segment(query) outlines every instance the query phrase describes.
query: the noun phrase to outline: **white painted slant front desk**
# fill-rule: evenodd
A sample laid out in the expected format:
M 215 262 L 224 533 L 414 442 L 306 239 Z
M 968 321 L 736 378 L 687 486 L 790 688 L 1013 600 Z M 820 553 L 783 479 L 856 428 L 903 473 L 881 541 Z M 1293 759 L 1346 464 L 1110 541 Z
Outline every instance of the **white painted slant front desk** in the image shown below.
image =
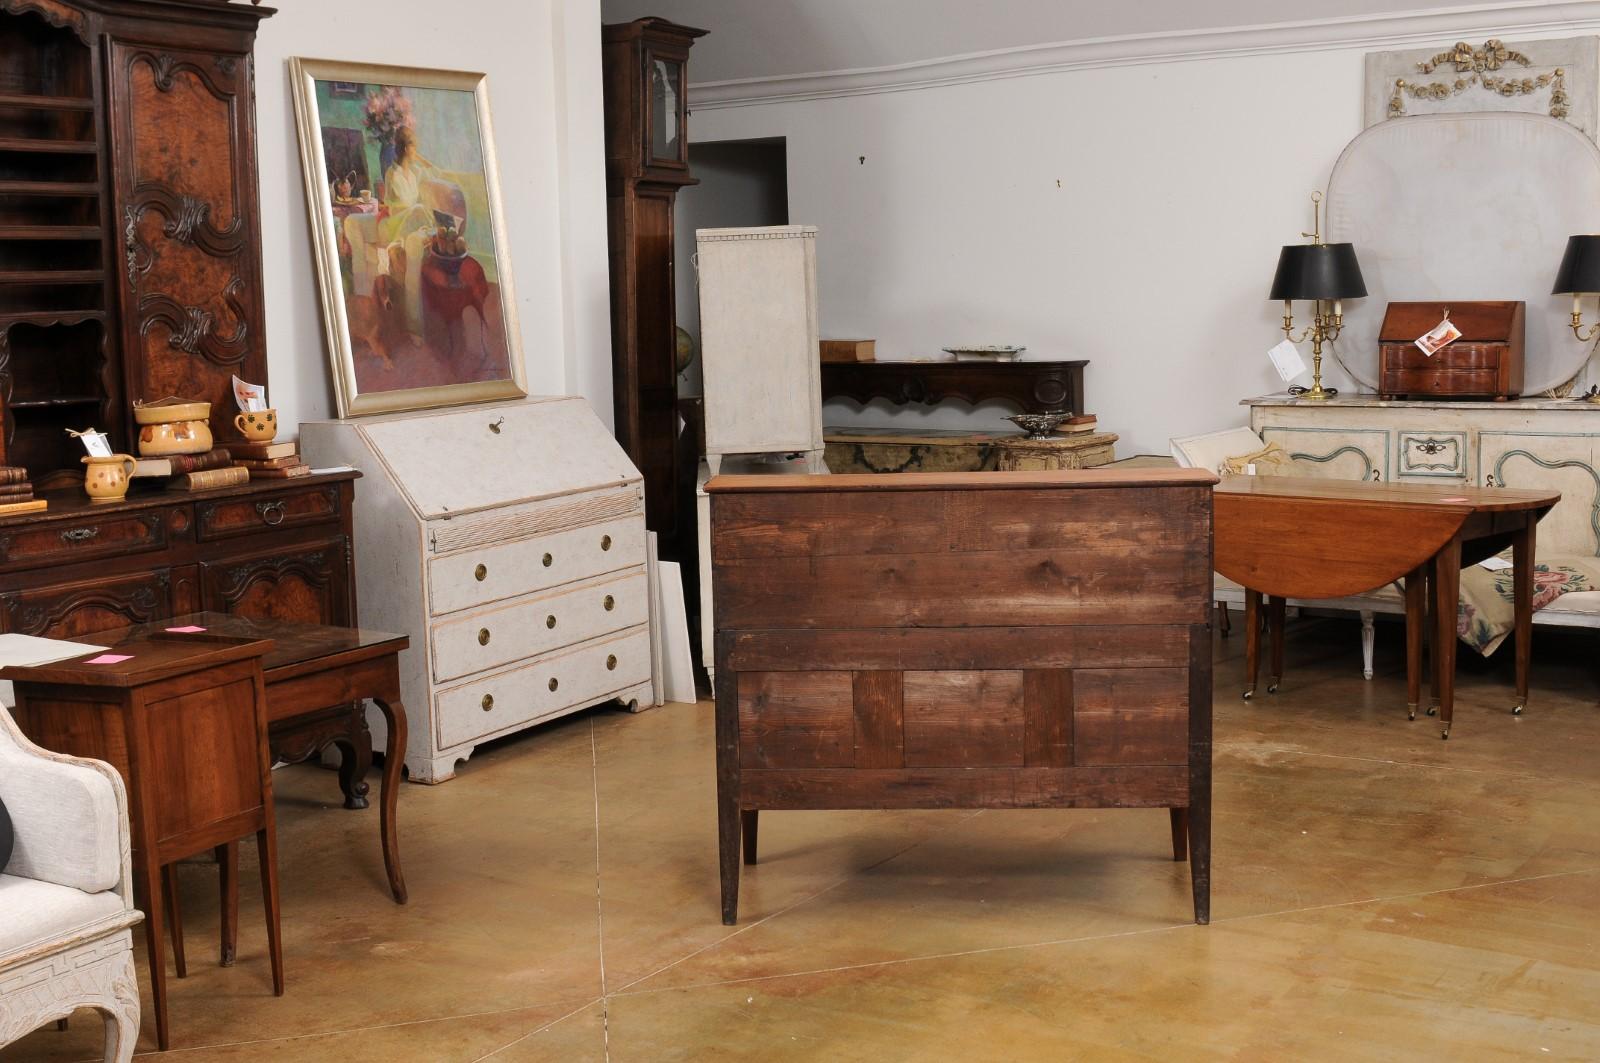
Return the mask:
M 433 783 L 448 780 L 477 744 L 604 701 L 653 704 L 647 551 L 641 476 L 582 398 L 555 397 L 301 425 L 301 449 L 315 466 L 349 464 L 365 474 L 355 494 L 358 607 L 362 625 L 410 634 L 413 648 L 401 656 L 402 688 L 412 727 L 406 762 L 412 780 Z

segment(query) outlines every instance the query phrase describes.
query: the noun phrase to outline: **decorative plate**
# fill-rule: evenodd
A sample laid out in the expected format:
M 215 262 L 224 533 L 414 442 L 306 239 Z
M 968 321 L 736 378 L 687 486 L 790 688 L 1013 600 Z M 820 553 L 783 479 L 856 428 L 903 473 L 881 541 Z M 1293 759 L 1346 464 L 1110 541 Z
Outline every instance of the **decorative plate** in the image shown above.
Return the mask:
M 977 345 L 973 346 L 942 348 L 945 352 L 954 355 L 957 361 L 1014 361 L 1026 348 L 1022 346 L 998 345 Z

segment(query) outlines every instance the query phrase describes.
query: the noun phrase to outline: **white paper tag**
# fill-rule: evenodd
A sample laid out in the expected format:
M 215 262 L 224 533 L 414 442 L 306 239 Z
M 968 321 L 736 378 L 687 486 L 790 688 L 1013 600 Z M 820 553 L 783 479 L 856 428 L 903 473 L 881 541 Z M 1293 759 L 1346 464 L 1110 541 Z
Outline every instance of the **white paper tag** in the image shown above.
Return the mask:
M 1498 556 L 1494 556 L 1479 562 L 1480 566 L 1490 571 L 1500 571 L 1512 569 L 1514 566 L 1512 562 Z
M 68 433 L 76 437 L 83 444 L 88 455 L 94 457 L 111 457 L 113 453 L 108 439 L 103 432 L 91 429 L 80 432 L 68 429 Z
M 1307 368 L 1298 348 L 1286 338 L 1268 351 L 1269 357 L 1282 380 L 1287 384 L 1306 372 Z
M 1461 336 L 1459 329 L 1446 317 L 1441 322 L 1428 332 L 1413 342 L 1426 355 L 1430 357 L 1438 351 Z
M 242 412 L 259 412 L 267 408 L 264 387 L 243 381 L 235 375 L 232 379 L 233 393 L 239 408 Z

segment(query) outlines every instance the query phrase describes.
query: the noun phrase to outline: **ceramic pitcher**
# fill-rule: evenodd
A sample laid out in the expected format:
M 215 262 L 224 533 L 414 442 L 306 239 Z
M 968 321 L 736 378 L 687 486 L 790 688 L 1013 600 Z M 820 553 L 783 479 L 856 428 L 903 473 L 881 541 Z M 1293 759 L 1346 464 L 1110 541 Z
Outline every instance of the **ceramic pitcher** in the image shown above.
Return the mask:
M 86 466 L 85 491 L 93 502 L 98 503 L 122 501 L 128 491 L 131 475 L 136 465 L 135 459 L 125 454 L 114 454 L 109 456 L 86 456 L 81 459 Z

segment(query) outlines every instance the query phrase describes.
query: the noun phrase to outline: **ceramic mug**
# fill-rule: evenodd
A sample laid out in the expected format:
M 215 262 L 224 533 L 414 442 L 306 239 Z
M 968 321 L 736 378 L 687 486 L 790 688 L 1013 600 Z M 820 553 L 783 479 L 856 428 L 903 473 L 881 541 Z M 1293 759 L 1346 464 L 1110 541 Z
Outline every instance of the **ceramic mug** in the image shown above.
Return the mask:
M 274 439 L 277 431 L 276 413 L 275 409 L 266 409 L 261 411 L 243 412 L 236 415 L 234 422 L 237 429 L 246 439 L 255 442 L 269 442 Z
M 130 477 L 136 465 L 135 458 L 125 454 L 114 454 L 106 457 L 86 456 L 81 459 L 87 467 L 84 485 L 86 493 L 94 503 L 106 503 L 120 501 L 125 497 L 129 487 Z

